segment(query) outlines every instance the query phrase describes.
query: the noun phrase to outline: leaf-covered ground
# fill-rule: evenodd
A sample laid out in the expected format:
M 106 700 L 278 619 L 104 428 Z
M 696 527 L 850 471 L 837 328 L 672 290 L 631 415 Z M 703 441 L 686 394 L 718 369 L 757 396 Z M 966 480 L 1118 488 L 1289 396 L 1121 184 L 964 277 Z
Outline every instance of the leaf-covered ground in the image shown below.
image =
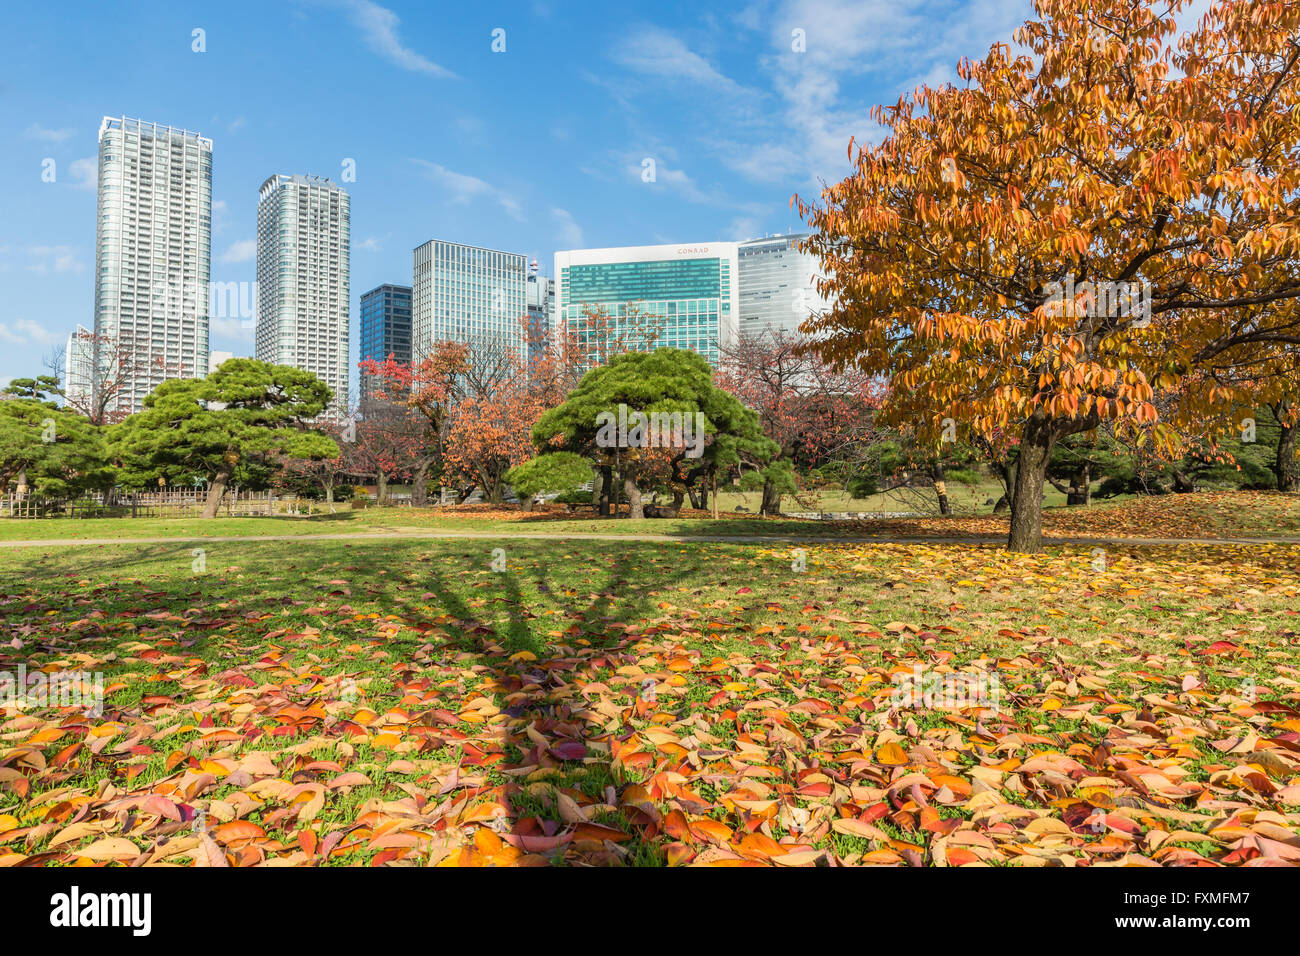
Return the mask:
M 186 544 L 0 552 L 0 669 L 103 671 L 107 691 L 101 717 L 47 706 L 0 710 L 0 865 L 549 865 L 554 864 L 1293 865 L 1300 851 L 1300 547 L 1058 548 L 1036 557 L 1011 557 L 988 545 L 917 545 L 791 547 L 555 541 L 528 542 L 454 541 L 211 543 L 200 561 Z M 899 700 L 900 680 L 920 674 L 926 687 L 984 689 L 974 700 Z

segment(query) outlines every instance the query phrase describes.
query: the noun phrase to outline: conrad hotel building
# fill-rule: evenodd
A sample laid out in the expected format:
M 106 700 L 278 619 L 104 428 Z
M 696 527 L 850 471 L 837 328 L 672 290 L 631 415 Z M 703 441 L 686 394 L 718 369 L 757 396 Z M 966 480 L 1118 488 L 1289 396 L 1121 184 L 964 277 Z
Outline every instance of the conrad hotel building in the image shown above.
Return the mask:
M 571 333 L 582 331 L 585 313 L 600 310 L 615 333 L 635 313 L 652 316 L 650 322 L 660 330 L 653 346 L 690 349 L 716 365 L 720 348 L 733 344 L 737 340 L 739 315 L 737 242 L 711 242 L 561 251 L 555 254 L 555 322 L 563 324 Z

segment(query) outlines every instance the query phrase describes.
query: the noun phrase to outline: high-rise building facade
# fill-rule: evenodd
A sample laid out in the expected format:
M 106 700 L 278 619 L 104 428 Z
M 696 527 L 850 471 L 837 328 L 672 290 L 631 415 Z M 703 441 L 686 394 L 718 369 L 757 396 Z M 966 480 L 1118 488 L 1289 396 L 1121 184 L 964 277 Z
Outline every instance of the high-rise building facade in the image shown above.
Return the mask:
M 151 388 L 170 378 L 203 377 L 208 364 L 212 157 L 212 141 L 196 132 L 124 117 L 104 117 L 99 131 L 94 328 L 97 347 L 111 352 L 126 371 L 107 400 L 106 412 L 117 415 L 138 411 Z
M 527 312 L 528 320 L 527 337 L 528 359 L 531 364 L 542 357 L 550 341 L 555 305 L 555 281 L 539 274 L 537 260 L 532 260 L 527 278 Z
M 527 359 L 525 336 L 527 258 L 523 255 L 439 240 L 430 240 L 413 250 L 412 331 L 412 359 L 418 362 L 430 353 L 435 343 L 449 341 L 508 349 L 516 353 L 521 362 Z
M 738 245 L 740 318 L 739 329 L 742 336 L 758 336 L 775 331 L 796 334 L 801 323 L 827 306 L 813 284 L 819 273 L 818 259 L 810 253 L 800 251 L 799 243 L 807 234 L 792 234 L 742 242 Z
M 312 371 L 334 391 L 329 413 L 340 417 L 347 409 L 349 376 L 350 248 L 350 196 L 326 177 L 276 174 L 265 180 L 259 191 L 257 253 L 258 313 L 255 337 L 255 357 L 262 361 Z
M 650 315 L 659 332 L 653 346 L 692 349 L 715 365 L 720 351 L 736 341 L 739 310 L 737 282 L 737 244 L 733 242 L 711 242 L 562 251 L 555 254 L 556 307 L 559 321 L 565 325 L 568 334 L 580 334 L 589 321 L 583 312 L 599 309 L 615 333 L 633 314 Z
M 400 363 L 410 363 L 412 358 L 412 287 L 386 284 L 368 291 L 360 296 L 360 361 L 371 359 L 381 363 L 390 357 Z M 375 388 L 374 378 L 362 371 L 360 378 L 360 399 L 363 406 L 371 402 Z
M 68 405 L 77 410 L 84 410 L 90 408 L 94 386 L 95 348 L 96 338 L 91 331 L 78 323 L 76 330 L 69 335 L 65 348 L 64 363 L 64 394 Z

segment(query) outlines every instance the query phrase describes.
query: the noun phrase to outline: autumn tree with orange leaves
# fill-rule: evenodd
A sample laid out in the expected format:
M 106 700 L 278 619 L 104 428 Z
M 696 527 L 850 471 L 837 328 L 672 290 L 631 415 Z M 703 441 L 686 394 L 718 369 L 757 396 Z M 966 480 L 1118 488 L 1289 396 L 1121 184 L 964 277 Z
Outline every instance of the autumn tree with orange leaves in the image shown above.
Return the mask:
M 877 146 L 850 149 L 856 171 L 812 202 L 793 200 L 817 231 L 805 245 L 822 260 L 820 291 L 835 305 L 805 325 L 823 359 L 891 379 L 884 416 L 939 441 L 952 425 L 972 438 L 1004 433 L 1019 445 L 1008 548 L 1019 553 L 1040 550 L 1044 475 L 1056 441 L 1107 423 L 1175 452 L 1186 433 L 1234 427 L 1238 414 L 1283 395 L 1300 341 L 1297 190 L 1300 182 L 1300 4 L 1267 0 L 1217 2 L 1199 23 L 1174 25 L 1187 0 L 1035 0 L 1036 15 L 1015 34 L 1022 53 L 997 44 L 982 61 L 960 63 L 961 85 L 921 89 L 873 112 L 886 134 Z M 1156 389 L 1181 389 L 1173 418 L 1161 420 L 1152 401 Z

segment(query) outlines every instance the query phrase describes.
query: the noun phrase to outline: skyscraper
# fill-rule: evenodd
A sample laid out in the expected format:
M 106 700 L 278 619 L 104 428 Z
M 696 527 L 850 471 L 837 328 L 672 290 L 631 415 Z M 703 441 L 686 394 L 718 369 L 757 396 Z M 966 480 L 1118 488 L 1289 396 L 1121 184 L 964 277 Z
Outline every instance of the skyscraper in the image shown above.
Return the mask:
M 439 240 L 430 240 L 413 250 L 412 335 L 412 359 L 417 362 L 426 357 L 436 342 L 453 341 L 471 345 L 482 344 L 507 348 L 515 352 L 522 363 L 527 357 L 523 323 L 526 317 L 526 278 L 527 260 L 524 255 Z
M 168 378 L 203 377 L 208 367 L 212 141 L 195 132 L 124 117 L 104 117 L 99 131 L 96 275 L 94 323 L 97 347 L 111 352 L 124 371 L 107 402 L 106 412 L 117 416 L 137 411 L 152 388 Z
M 528 359 L 531 364 L 542 356 L 551 333 L 555 303 L 555 280 L 539 275 L 537 260 L 533 260 L 530 265 L 526 284 L 528 325 L 527 334 Z
M 76 330 L 69 335 L 65 348 L 64 365 L 64 393 L 67 404 L 78 411 L 85 411 L 92 407 L 91 403 L 94 386 L 95 337 L 91 331 L 78 323 Z
M 738 248 L 740 316 L 739 331 L 744 336 L 757 336 L 774 330 L 797 334 L 800 324 L 814 313 L 826 308 L 826 302 L 816 291 L 814 280 L 819 274 L 818 260 L 813 254 L 799 251 L 798 244 L 807 234 L 791 234 L 741 242 Z
M 311 371 L 333 389 L 335 395 L 327 412 L 340 417 L 347 409 L 349 374 L 349 345 L 350 195 L 325 177 L 276 174 L 264 181 L 259 192 L 257 254 L 258 314 L 255 337 L 255 355 L 258 360 Z
M 557 319 L 578 336 L 589 322 L 583 310 L 602 309 L 616 335 L 623 322 L 635 313 L 649 314 L 659 331 L 653 347 L 673 347 L 694 350 L 716 365 L 720 351 L 735 341 L 737 334 L 737 244 L 731 241 L 562 251 L 555 253 Z
M 412 342 L 411 287 L 385 284 L 368 291 L 360 296 L 360 359 L 382 362 L 391 356 L 399 363 L 410 363 L 412 358 Z M 360 398 L 363 408 L 373 400 L 374 379 L 363 371 L 360 377 Z

